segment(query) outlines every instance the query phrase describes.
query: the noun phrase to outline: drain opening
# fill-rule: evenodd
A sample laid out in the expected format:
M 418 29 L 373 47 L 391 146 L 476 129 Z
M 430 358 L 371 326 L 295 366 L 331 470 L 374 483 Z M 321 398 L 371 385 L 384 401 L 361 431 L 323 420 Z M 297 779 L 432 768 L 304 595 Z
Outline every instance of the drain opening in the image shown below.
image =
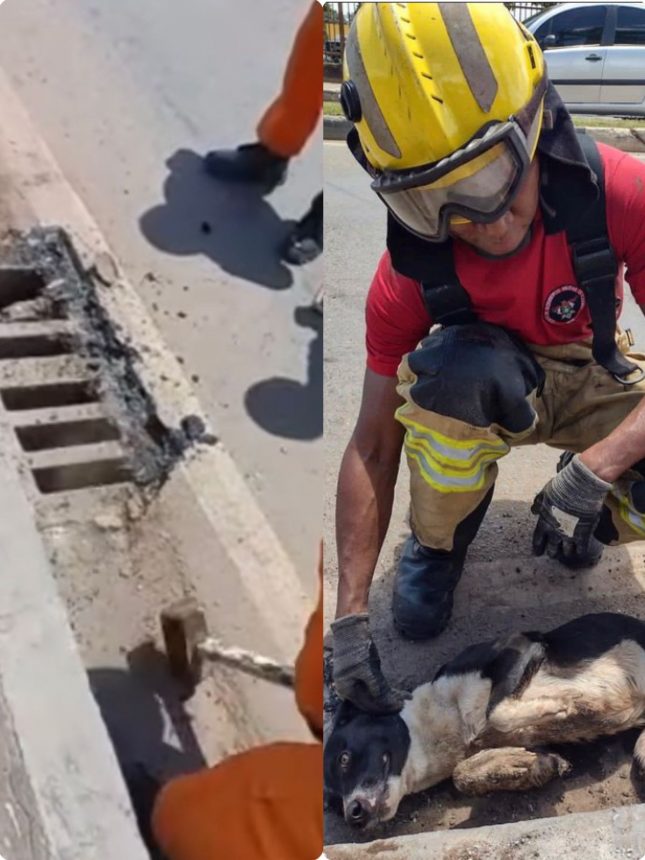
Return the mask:
M 133 473 L 125 458 L 120 458 L 114 460 L 55 466 L 34 469 L 32 473 L 37 486 L 41 493 L 45 494 L 97 487 L 133 481 Z
M 103 418 L 34 425 L 22 427 L 16 427 L 15 432 L 24 451 L 35 451 L 88 444 L 98 443 L 118 440 L 120 436 L 118 428 L 108 420 Z
M 0 396 L 4 406 L 8 411 L 15 411 L 86 404 L 96 402 L 98 398 L 95 384 L 91 380 L 65 383 L 46 383 L 33 386 L 25 386 L 6 389 L 0 392 Z
M 17 302 L 30 301 L 39 297 L 45 288 L 45 283 L 42 277 L 33 269 L 0 268 L 0 309 L 4 309 Z
M 60 335 L 12 335 L 0 337 L 0 359 L 10 359 L 53 356 L 65 354 L 70 354 L 75 350 L 70 336 Z
M 89 277 L 64 231 L 57 229 L 35 229 L 6 243 L 0 279 L 0 403 L 7 412 L 38 411 L 92 403 L 98 408 L 49 416 L 45 413 L 9 422 L 24 452 L 35 452 L 27 466 L 37 488 L 42 494 L 120 483 L 131 483 L 154 490 L 161 486 L 188 448 L 207 439 L 203 420 L 187 415 L 176 430 L 167 427 L 159 417 L 156 403 L 139 376 L 140 354 L 122 335 L 102 305 L 93 278 Z M 67 367 L 70 354 L 84 364 L 85 369 L 76 370 L 74 361 Z M 55 457 L 39 455 L 57 447 Z M 54 319 L 71 320 L 72 324 L 53 324 Z M 104 446 L 104 450 L 91 450 L 91 445 Z M 2 382 L 2 378 L 12 379 L 18 383 Z M 86 462 L 76 462 L 80 455 Z

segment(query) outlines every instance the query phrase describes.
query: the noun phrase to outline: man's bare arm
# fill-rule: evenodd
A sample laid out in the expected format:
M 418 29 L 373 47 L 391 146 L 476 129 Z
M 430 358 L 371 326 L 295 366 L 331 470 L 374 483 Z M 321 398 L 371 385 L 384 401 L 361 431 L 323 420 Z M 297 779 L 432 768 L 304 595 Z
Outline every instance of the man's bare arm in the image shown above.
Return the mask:
M 615 481 L 634 464 L 645 458 L 645 402 L 641 401 L 627 417 L 605 438 L 583 452 L 580 456 L 580 460 L 598 477 L 610 483 Z M 645 316 L 645 305 L 641 305 L 640 308 Z
M 636 463 L 645 458 L 645 398 L 633 410 L 607 437 L 584 451 L 580 456 L 580 460 L 598 477 L 611 484 Z
M 389 525 L 404 433 L 404 429 L 394 418 L 395 411 L 403 402 L 396 390 L 397 380 L 392 377 L 383 377 L 367 369 L 365 377 L 361 407 L 356 426 L 343 458 L 339 475 L 336 517 L 336 527 L 339 568 L 338 600 L 336 617 L 367 611 L 368 594 L 379 554 Z

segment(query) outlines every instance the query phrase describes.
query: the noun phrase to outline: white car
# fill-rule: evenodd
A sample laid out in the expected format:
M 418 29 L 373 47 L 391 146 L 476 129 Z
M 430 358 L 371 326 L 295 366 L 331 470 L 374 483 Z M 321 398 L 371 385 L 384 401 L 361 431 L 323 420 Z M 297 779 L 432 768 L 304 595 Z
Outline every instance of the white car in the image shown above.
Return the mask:
M 533 16 L 523 22 L 536 38 L 544 53 L 549 76 L 570 112 L 584 113 L 645 116 L 645 3 L 592 3 L 559 4 Z

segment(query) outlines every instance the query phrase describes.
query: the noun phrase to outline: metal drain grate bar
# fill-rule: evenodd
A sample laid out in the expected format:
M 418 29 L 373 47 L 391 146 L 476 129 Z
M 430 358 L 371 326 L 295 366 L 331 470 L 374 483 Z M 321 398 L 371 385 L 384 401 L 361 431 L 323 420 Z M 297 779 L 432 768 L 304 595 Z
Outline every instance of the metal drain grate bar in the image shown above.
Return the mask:
M 60 468 L 67 465 L 92 464 L 104 461 L 120 460 L 125 456 L 122 446 L 115 441 L 92 444 L 29 452 L 26 457 L 27 463 L 33 470 L 49 468 Z
M 55 320 L 41 320 L 14 322 L 0 322 L 0 340 L 16 337 L 38 337 L 73 336 L 76 330 L 74 324 L 67 320 L 53 319 Z
M 0 361 L 0 391 L 17 387 L 60 384 L 67 382 L 85 382 L 97 377 L 87 369 L 87 362 L 78 355 L 63 355 L 37 358 L 33 357 L 12 361 Z
M 40 425 L 54 425 L 58 423 L 75 422 L 81 422 L 96 419 L 108 419 L 109 417 L 103 404 L 99 402 L 90 402 L 90 403 L 27 409 L 9 412 L 7 418 L 14 427 L 26 427 Z

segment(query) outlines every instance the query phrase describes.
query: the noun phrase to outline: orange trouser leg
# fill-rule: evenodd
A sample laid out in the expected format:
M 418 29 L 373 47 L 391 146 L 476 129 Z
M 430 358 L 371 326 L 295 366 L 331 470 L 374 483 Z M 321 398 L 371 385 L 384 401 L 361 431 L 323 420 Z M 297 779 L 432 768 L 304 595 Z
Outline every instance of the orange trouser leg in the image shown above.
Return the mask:
M 293 157 L 301 151 L 316 127 L 322 107 L 322 83 L 323 7 L 314 1 L 305 20 L 298 31 L 284 77 L 282 92 L 265 113 L 257 128 L 258 140 L 274 153 L 286 158 Z
M 213 768 L 171 781 L 162 791 L 155 807 L 152 824 L 155 838 L 168 860 L 315 860 L 321 855 L 323 846 L 322 744 L 274 743 L 232 757 Z

